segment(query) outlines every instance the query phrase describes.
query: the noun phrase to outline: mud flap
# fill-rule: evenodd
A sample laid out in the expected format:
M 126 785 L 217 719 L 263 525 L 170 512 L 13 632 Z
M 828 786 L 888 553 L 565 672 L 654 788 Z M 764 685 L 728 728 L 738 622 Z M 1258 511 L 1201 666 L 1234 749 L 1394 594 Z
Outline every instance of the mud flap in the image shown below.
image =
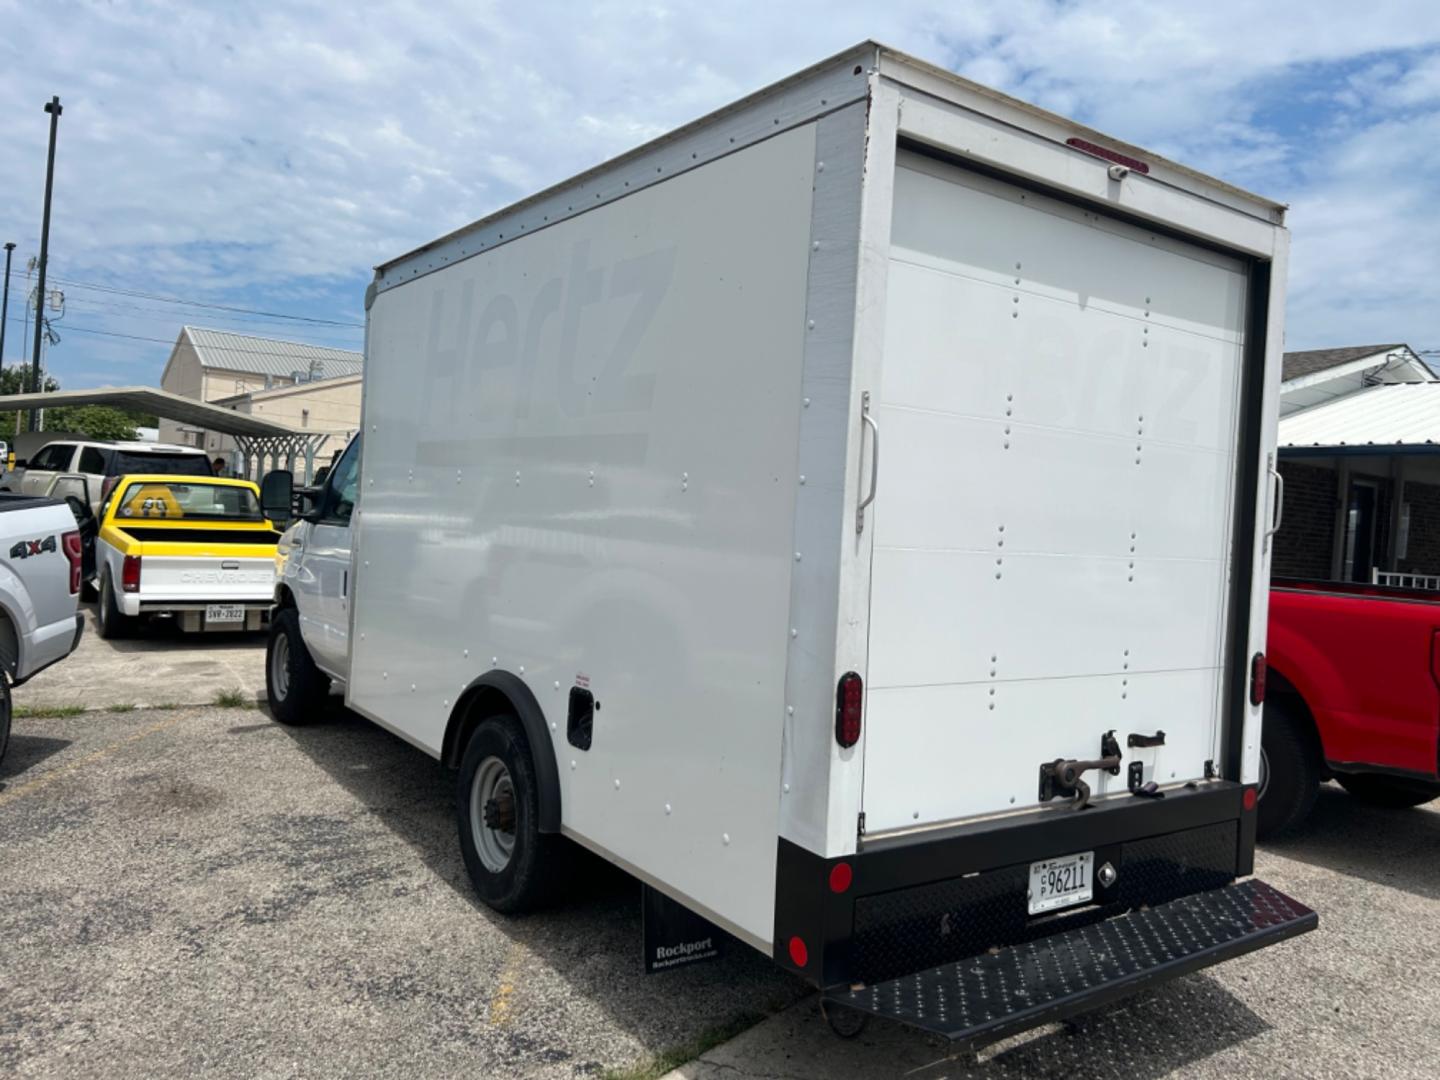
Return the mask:
M 1086 1011 L 1153 985 L 1317 928 L 1316 913 L 1260 880 L 1251 879 L 1036 940 L 872 985 L 827 991 L 824 1000 L 930 1031 L 958 1042 L 989 1040 Z
M 718 958 L 723 952 L 728 935 L 712 923 L 650 886 L 642 885 L 642 921 L 645 974 L 651 974 Z

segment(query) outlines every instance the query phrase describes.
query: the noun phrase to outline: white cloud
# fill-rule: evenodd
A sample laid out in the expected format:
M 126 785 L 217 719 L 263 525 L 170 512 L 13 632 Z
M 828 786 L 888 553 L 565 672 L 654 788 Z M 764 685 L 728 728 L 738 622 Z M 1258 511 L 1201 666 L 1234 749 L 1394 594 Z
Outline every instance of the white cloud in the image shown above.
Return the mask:
M 1440 346 L 1440 305 L 1425 302 L 1440 274 L 1440 252 L 1430 210 L 1440 192 L 1428 154 L 1440 105 L 1440 32 L 1431 0 L 1352 5 L 1224 0 L 1182 7 L 1145 0 L 976 0 L 962 5 L 912 0 L 726 4 L 679 2 L 514 5 L 470 0 L 374 3 L 340 9 L 327 2 L 194 4 L 167 2 L 29 4 L 0 0 L 0 114 L 8 117 L 0 166 L 0 230 L 26 253 L 36 248 L 46 129 L 40 106 L 53 92 L 64 98 L 52 246 L 55 270 L 71 278 L 266 308 L 296 302 L 325 317 L 358 318 L 368 267 L 618 153 L 869 35 L 1292 204 L 1295 239 L 1289 340 L 1307 346 L 1377 337 Z M 58 373 L 126 368 L 127 377 L 157 377 L 166 347 L 74 335 L 53 354 Z M 124 312 L 77 291 L 67 321 L 169 340 L 179 323 L 165 309 Z M 335 330 L 327 341 L 358 342 L 358 335 Z

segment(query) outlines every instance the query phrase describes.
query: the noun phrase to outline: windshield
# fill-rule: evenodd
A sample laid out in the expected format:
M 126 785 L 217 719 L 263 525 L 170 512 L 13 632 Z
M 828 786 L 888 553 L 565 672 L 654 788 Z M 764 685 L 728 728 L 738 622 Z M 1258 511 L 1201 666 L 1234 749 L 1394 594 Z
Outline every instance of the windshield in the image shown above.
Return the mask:
M 198 482 L 142 482 L 130 484 L 123 493 L 115 515 L 122 519 L 214 520 L 256 522 L 264 521 L 257 495 L 247 487 Z
M 175 452 L 152 452 L 116 450 L 109 471 L 111 475 L 150 474 L 203 476 L 211 473 L 211 466 L 204 454 Z

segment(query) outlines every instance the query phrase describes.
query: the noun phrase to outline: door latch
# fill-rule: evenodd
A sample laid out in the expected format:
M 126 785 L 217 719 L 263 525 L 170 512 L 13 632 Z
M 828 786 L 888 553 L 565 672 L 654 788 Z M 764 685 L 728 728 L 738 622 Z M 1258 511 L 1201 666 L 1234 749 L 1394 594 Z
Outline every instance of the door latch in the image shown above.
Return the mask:
M 1090 787 L 1081 774 L 1094 770 L 1103 770 L 1118 776 L 1120 771 L 1121 751 L 1113 730 L 1102 735 L 1100 758 L 1093 760 L 1060 759 L 1040 765 L 1039 801 L 1048 801 L 1057 797 L 1071 797 L 1073 808 L 1079 810 L 1089 806 Z

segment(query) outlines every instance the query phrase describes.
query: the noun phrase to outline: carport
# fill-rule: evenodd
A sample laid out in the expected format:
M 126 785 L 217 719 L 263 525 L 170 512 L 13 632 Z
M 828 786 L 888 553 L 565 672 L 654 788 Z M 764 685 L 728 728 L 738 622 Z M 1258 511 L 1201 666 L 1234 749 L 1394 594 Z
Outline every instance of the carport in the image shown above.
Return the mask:
M 183 424 L 192 425 L 231 436 L 235 439 L 244 462 L 243 475 L 255 481 L 269 469 L 284 468 L 295 474 L 299 482 L 307 483 L 314 474 L 314 457 L 317 447 L 335 432 L 296 429 L 263 418 L 149 387 L 130 386 L 15 394 L 4 398 L 5 411 L 38 408 L 95 405 L 152 414 Z

